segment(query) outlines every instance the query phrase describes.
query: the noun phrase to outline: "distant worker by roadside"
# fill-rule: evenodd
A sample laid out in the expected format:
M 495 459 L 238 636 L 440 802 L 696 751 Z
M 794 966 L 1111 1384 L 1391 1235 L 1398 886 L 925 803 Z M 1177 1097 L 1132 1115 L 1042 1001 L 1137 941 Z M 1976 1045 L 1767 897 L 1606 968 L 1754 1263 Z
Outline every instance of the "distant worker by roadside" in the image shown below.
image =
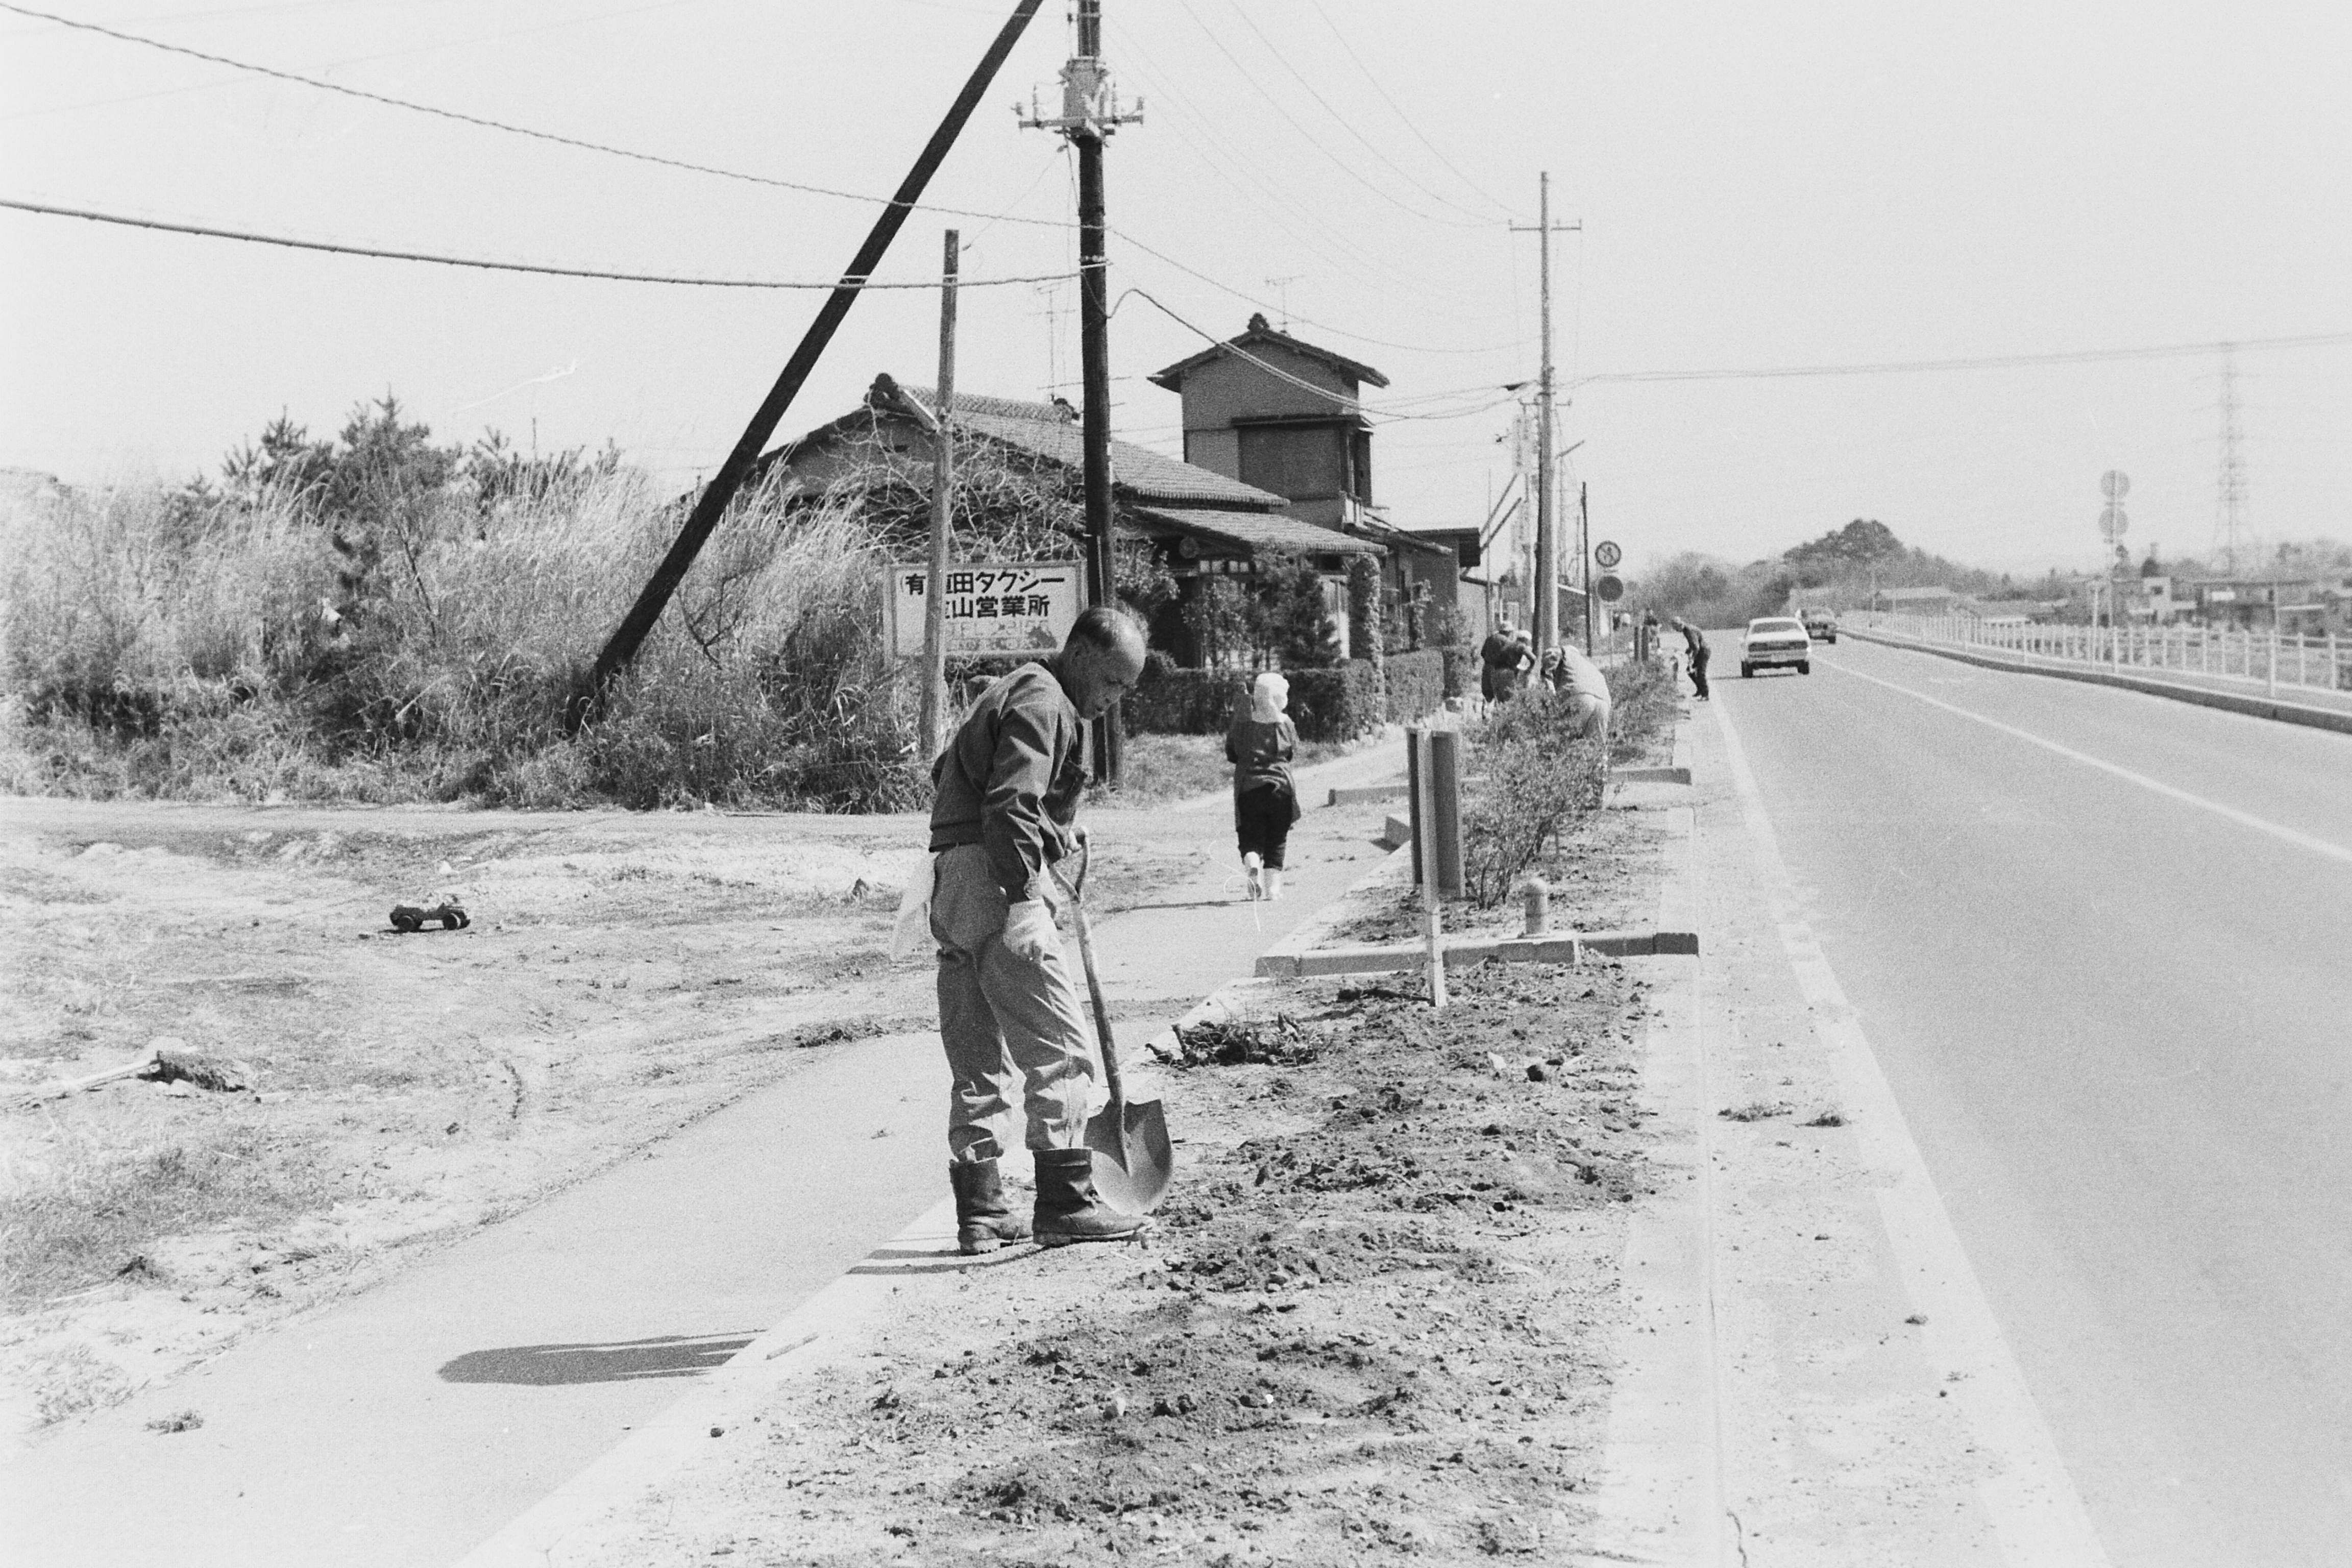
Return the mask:
M 1690 674 L 1697 700 L 1708 700 L 1710 694 L 1706 670 L 1710 654 L 1707 643 L 1699 629 L 1677 616 L 1670 624 L 1685 637 L 1688 653 Z
M 1109 1207 L 1093 1186 L 1093 1154 L 1083 1143 L 1097 1069 L 1094 1044 L 1054 922 L 1058 903 L 1051 867 L 1073 848 L 1076 814 L 1087 781 L 1085 728 L 1134 686 L 1145 661 L 1143 629 L 1125 612 L 1100 606 L 1082 612 L 1060 652 L 1048 661 L 1025 663 L 991 685 L 933 766 L 931 933 L 937 942 L 940 1033 L 951 1072 L 949 1140 L 960 1251 L 978 1254 L 1031 1237 L 1034 1225 L 1011 1212 L 1001 1185 L 999 1129 L 1008 1121 L 1016 1070 L 1025 1090 L 1026 1142 L 1035 1164 L 1034 1237 L 1045 1246 L 1123 1238 L 1145 1222 Z
M 1281 674 L 1267 670 L 1257 675 L 1251 689 L 1249 712 L 1235 717 L 1226 736 L 1225 753 L 1234 766 L 1234 817 L 1249 899 L 1276 900 L 1282 896 L 1287 834 L 1302 814 L 1290 765 L 1297 753 L 1298 738 L 1295 723 L 1286 712 L 1288 683 Z
M 1527 671 L 1536 664 L 1524 632 L 1514 632 L 1508 627 L 1498 627 L 1480 645 L 1481 694 L 1488 702 L 1506 700 L 1520 688 Z
M 1636 658 L 1644 661 L 1656 658 L 1659 654 L 1660 624 L 1654 609 L 1645 609 L 1637 628 Z
M 1583 650 L 1570 644 L 1547 653 L 1548 659 L 1557 654 L 1555 688 L 1568 694 L 1576 721 L 1575 734 L 1580 738 L 1606 739 L 1612 706 L 1612 695 L 1602 670 Z

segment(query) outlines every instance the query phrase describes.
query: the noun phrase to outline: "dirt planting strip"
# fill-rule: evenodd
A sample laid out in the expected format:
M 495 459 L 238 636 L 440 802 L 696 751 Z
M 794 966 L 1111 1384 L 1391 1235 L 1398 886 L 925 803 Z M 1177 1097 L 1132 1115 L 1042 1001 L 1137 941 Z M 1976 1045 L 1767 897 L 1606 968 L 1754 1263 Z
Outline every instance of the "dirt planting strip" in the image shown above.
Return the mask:
M 709 1458 L 625 1510 L 562 1563 L 1080 1563 L 1144 1557 L 1189 1563 L 1339 1563 L 1559 1552 L 1580 1538 L 1603 1433 L 1623 1214 L 1651 1184 L 1630 1038 L 1647 1008 L 1647 984 L 1633 966 L 1601 960 L 1580 968 L 1492 964 L 1458 974 L 1455 1006 L 1436 1014 L 1403 988 L 1336 981 L 1237 985 L 1220 1022 L 1187 1036 L 1192 1066 L 1173 1069 L 1170 1100 L 1184 1144 L 1182 1185 L 1148 1241 L 904 1273 L 881 1311 L 746 1421 L 714 1433 Z

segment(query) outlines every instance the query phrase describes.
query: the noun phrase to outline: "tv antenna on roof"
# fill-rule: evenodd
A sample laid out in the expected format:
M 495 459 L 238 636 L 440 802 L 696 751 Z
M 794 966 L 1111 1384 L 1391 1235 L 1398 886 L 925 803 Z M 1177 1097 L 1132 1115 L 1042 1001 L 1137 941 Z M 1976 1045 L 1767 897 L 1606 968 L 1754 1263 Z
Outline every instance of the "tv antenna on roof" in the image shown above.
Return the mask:
M 1287 275 L 1279 277 L 1269 277 L 1262 279 L 1267 286 L 1276 291 L 1278 312 L 1281 319 L 1281 330 L 1287 332 L 1290 323 L 1287 304 L 1287 290 L 1290 284 L 1302 280 L 1306 275 Z

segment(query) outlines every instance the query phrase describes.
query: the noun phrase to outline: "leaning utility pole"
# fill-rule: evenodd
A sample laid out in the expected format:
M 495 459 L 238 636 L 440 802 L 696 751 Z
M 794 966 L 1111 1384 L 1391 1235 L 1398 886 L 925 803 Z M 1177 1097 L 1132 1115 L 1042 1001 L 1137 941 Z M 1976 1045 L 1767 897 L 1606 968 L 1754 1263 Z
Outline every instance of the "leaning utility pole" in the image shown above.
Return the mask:
M 1101 0 L 1078 0 L 1076 53 L 1062 70 L 1063 112 L 1057 118 L 1039 114 L 1034 99 L 1023 126 L 1060 131 L 1077 152 L 1082 377 L 1082 429 L 1088 600 L 1094 605 L 1116 603 L 1110 432 L 1108 277 L 1103 156 L 1105 143 L 1118 125 L 1141 121 L 1141 103 L 1129 112 L 1121 112 L 1101 52 Z M 1106 711 L 1094 737 L 1094 773 L 1097 782 L 1116 786 L 1120 773 L 1121 720 L 1117 705 Z
M 1552 343 L 1549 236 L 1556 230 L 1580 231 L 1580 222 L 1554 226 L 1549 219 L 1549 173 L 1540 174 L 1538 223 L 1533 227 L 1539 237 L 1541 363 L 1538 397 L 1537 513 L 1534 616 L 1536 646 L 1539 650 L 1558 646 L 1559 635 L 1558 596 L 1559 560 L 1552 475 L 1555 432 L 1555 379 Z M 1526 231 L 1530 226 L 1512 225 L 1514 230 Z
M 628 666 L 759 458 L 764 446 L 859 295 L 1010 52 L 1043 1 L 1017 0 L 1016 6 L 894 194 L 744 431 L 698 501 L 680 533 L 597 658 L 583 719 L 600 711 L 612 681 Z
M 944 723 L 947 708 L 944 585 L 950 567 L 951 504 L 953 483 L 952 432 L 960 247 L 960 231 L 950 228 L 944 233 L 932 493 L 929 520 L 929 578 L 926 594 L 923 682 L 920 721 L 924 761 L 934 759 L 946 742 Z

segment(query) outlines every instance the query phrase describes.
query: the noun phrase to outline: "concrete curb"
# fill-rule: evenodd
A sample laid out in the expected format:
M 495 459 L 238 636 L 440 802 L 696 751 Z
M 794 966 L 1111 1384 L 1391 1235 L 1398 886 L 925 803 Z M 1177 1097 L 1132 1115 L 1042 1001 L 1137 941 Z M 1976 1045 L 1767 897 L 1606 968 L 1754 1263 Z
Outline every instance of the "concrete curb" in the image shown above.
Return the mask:
M 2025 673 L 2115 688 L 2277 721 L 2352 734 L 2352 712 L 2316 708 L 2274 699 L 2184 686 L 2156 679 L 2093 668 L 2034 664 L 2015 658 L 1926 643 L 1881 632 L 1849 629 L 1847 635 L 1864 641 L 2007 672 Z
M 1258 957 L 1255 974 L 1260 979 L 1290 980 L 1317 975 L 1398 972 L 1417 969 L 1425 960 L 1425 948 L 1415 943 L 1368 944 L 1327 948 L 1320 945 L 1341 922 L 1359 896 L 1378 887 L 1406 882 L 1411 878 L 1411 856 L 1395 850 L 1316 915 Z M 1696 932 L 1663 931 L 1647 932 L 1556 932 L 1536 937 L 1454 936 L 1444 941 L 1447 963 L 1476 963 L 1492 958 L 1506 962 L 1578 963 L 1586 953 L 1616 957 L 1697 954 Z
M 1698 936 L 1690 931 L 1645 932 L 1564 932 L 1517 938 L 1454 937 L 1444 940 L 1444 952 L 1448 965 L 1486 962 L 1576 963 L 1588 954 L 1612 957 L 1697 956 Z M 1270 953 L 1260 958 L 1256 973 L 1265 978 L 1291 979 L 1330 974 L 1391 973 L 1418 970 L 1426 961 L 1426 947 L 1416 942 L 1327 948 L 1278 956 Z

